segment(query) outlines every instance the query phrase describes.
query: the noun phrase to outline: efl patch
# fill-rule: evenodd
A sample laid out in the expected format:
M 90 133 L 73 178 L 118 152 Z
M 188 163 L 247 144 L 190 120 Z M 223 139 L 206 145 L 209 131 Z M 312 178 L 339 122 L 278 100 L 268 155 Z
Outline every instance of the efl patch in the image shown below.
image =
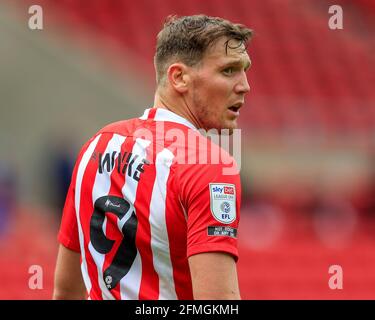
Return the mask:
M 232 223 L 236 218 L 236 194 L 235 185 L 231 184 L 209 183 L 210 193 L 210 204 L 211 212 L 216 220 L 223 223 L 228 224 Z

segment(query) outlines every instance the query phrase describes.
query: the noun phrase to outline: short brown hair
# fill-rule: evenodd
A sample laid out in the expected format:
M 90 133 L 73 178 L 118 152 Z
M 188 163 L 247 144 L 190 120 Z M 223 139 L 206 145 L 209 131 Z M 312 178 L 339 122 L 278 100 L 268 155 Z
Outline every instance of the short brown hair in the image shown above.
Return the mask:
M 154 58 L 154 62 L 156 73 L 157 84 L 163 81 L 168 67 L 172 61 L 180 61 L 189 66 L 193 66 L 201 61 L 207 49 L 220 38 L 227 37 L 226 49 L 227 49 L 229 40 L 234 39 L 240 41 L 239 46 L 248 42 L 252 35 L 253 31 L 240 24 L 235 24 L 227 20 L 217 17 L 211 17 L 204 15 L 195 15 L 182 17 L 170 16 L 167 18 L 163 28 L 158 34 L 157 39 L 156 52 Z

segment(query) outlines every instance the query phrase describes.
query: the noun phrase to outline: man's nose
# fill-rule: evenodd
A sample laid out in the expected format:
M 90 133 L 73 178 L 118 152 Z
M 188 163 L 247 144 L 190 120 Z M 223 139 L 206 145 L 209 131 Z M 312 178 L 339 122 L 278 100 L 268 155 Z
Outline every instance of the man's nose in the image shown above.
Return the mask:
M 243 72 L 241 79 L 237 85 L 236 85 L 235 89 L 237 93 L 246 93 L 250 91 L 250 87 L 248 81 L 247 76 L 245 72 Z

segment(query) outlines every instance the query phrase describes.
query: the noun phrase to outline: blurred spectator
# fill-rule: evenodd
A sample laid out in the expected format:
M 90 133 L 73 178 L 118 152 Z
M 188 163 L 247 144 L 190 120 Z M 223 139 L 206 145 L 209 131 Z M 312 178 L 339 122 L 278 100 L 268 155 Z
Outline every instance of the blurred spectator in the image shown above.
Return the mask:
M 54 166 L 54 173 L 56 181 L 57 197 L 57 204 L 60 209 L 62 209 L 64 204 L 66 195 L 69 187 L 72 173 L 74 165 L 72 158 L 62 152 L 56 154 L 54 161 L 55 161 Z
M 349 202 L 342 197 L 335 195 L 322 195 L 320 202 L 316 208 L 313 221 L 316 235 L 326 247 L 337 249 L 343 247 L 349 243 L 356 228 L 357 222 L 357 212 Z
M 3 236 L 6 232 L 8 228 L 11 217 L 11 215 L 15 212 L 17 195 L 16 180 L 16 175 L 12 167 L 9 163 L 4 162 L 0 162 L 0 236 Z
M 59 218 L 61 217 L 61 213 L 64 205 L 66 196 L 70 183 L 75 161 L 76 151 L 75 144 L 67 137 L 63 137 L 61 136 L 48 143 L 47 148 L 49 151 L 50 157 L 44 167 L 47 168 L 48 173 L 46 178 L 48 181 L 47 185 L 50 186 L 47 191 L 51 200 L 50 205 L 55 206 Z
M 365 182 L 363 186 L 358 188 L 358 190 L 354 196 L 353 203 L 355 207 L 356 207 L 360 214 L 367 218 L 375 218 L 375 159 L 375 151 L 372 151 L 369 156 L 369 173 Z
M 241 230 L 244 230 L 242 234 L 242 241 L 250 248 L 254 250 L 263 250 L 276 244 L 284 230 L 283 212 L 278 207 L 269 202 L 263 201 L 258 201 L 250 205 L 244 205 L 241 212 L 243 213 L 241 223 Z
M 375 174 L 371 174 L 366 185 L 356 197 L 355 196 L 354 204 L 358 210 L 360 214 L 367 218 L 375 218 Z

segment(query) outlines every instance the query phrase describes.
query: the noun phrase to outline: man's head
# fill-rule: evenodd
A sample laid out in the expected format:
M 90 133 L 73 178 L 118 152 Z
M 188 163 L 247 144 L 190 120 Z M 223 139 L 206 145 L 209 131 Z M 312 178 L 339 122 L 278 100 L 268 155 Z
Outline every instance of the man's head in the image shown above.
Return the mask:
M 246 74 L 251 62 L 246 51 L 246 45 L 253 32 L 242 25 L 232 23 L 226 20 L 201 15 L 177 18 L 170 17 L 158 35 L 156 51 L 154 60 L 157 77 L 158 91 L 170 93 L 165 98 L 172 106 L 177 103 L 176 96 L 181 101 L 187 114 L 198 127 L 206 129 L 233 129 L 237 127 L 238 109 L 243 104 L 245 95 L 249 90 Z

